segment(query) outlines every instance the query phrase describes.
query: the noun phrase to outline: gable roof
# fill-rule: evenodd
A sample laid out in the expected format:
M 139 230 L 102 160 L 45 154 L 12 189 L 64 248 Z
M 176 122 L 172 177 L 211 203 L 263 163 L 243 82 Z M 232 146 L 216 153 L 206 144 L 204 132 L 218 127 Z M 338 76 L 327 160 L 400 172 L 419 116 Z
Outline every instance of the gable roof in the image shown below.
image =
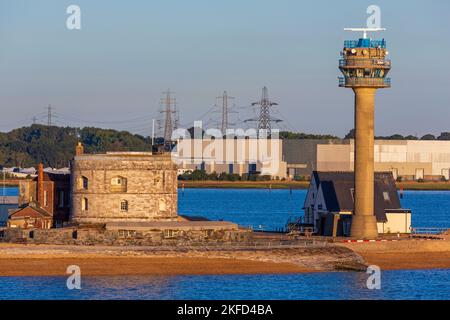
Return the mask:
M 23 214 L 23 216 L 28 216 L 26 213 L 26 211 L 33 210 L 31 211 L 36 213 L 43 218 L 52 218 L 52 215 L 50 214 L 45 210 L 39 207 L 32 205 L 25 205 L 14 211 L 10 212 L 9 217 L 11 218 L 14 216 L 21 217 L 22 215 L 20 214 Z
M 322 190 L 327 210 L 332 212 L 349 211 L 354 211 L 354 197 L 353 193 L 354 187 L 354 172 L 322 172 L 314 171 L 313 176 L 317 184 Z M 384 210 L 389 209 L 401 209 L 401 206 L 392 172 L 376 172 L 374 184 L 374 211 L 378 222 L 388 221 Z

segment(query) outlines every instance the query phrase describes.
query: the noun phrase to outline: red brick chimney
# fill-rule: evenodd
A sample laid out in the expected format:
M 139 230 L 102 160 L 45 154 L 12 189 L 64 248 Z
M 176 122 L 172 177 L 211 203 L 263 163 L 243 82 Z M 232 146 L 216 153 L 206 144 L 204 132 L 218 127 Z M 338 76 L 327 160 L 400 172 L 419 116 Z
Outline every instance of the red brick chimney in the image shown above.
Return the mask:
M 44 199 L 44 167 L 42 163 L 40 163 L 38 167 L 38 173 L 37 190 L 38 192 L 37 196 L 37 200 L 39 204 L 40 207 L 43 207 L 45 202 Z
M 84 147 L 81 142 L 78 142 L 77 146 L 76 147 L 75 154 L 76 156 L 83 155 L 84 153 Z

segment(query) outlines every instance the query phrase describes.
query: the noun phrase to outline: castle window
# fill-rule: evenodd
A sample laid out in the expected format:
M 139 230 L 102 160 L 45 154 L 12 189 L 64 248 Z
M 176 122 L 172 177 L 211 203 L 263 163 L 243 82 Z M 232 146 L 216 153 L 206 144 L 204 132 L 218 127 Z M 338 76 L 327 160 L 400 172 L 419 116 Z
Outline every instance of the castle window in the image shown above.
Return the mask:
M 64 206 L 64 191 L 60 191 L 59 194 L 59 208 L 63 208 Z
M 128 201 L 124 200 L 122 201 L 121 202 L 121 211 L 123 212 L 127 212 L 128 210 Z
M 79 179 L 78 184 L 78 188 L 82 190 L 87 190 L 88 188 L 88 183 L 89 185 L 88 178 L 84 176 L 81 176 Z
M 127 190 L 127 179 L 123 177 L 119 176 L 118 176 L 111 179 L 110 187 L 110 191 L 113 192 L 126 192 Z
M 88 211 L 88 199 L 86 198 L 82 198 L 82 211 Z

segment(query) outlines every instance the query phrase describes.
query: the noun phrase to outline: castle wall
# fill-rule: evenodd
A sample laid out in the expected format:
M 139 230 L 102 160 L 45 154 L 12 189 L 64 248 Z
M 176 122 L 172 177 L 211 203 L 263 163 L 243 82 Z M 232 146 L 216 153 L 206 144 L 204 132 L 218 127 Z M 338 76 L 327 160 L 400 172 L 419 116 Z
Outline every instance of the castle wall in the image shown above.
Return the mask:
M 101 223 L 125 221 L 150 221 L 173 220 L 177 218 L 177 170 L 169 155 L 134 154 L 130 153 L 116 154 L 112 153 L 100 155 L 79 155 L 74 158 L 72 165 L 72 202 L 71 221 L 79 223 Z M 119 177 L 126 186 L 113 185 L 111 181 Z M 87 179 L 87 185 L 84 189 L 82 178 Z M 128 210 L 124 210 L 122 203 L 126 202 Z

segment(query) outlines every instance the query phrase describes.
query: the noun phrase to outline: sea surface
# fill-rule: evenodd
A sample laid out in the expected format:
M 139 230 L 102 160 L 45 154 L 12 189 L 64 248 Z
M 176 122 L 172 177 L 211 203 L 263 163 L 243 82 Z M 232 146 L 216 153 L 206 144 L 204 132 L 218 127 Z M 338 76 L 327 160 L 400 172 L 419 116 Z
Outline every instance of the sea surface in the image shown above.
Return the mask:
M 270 275 L 164 276 L 110 276 L 82 277 L 81 290 L 67 290 L 65 277 L 0 277 L 0 299 L 186 299 L 229 299 L 233 300 L 252 299 L 446 299 L 450 299 L 450 269 L 442 270 L 407 270 L 381 271 L 381 289 L 369 290 L 366 284 L 370 274 L 353 272 L 308 273 L 302 274 Z M 290 217 L 301 216 L 306 190 L 214 189 L 186 189 L 179 192 L 179 212 L 182 214 L 234 221 L 242 225 L 255 228 L 270 229 L 282 228 Z M 450 192 L 442 191 L 406 191 L 402 200 L 403 207 L 412 209 L 412 222 L 414 227 L 442 227 L 450 228 Z

